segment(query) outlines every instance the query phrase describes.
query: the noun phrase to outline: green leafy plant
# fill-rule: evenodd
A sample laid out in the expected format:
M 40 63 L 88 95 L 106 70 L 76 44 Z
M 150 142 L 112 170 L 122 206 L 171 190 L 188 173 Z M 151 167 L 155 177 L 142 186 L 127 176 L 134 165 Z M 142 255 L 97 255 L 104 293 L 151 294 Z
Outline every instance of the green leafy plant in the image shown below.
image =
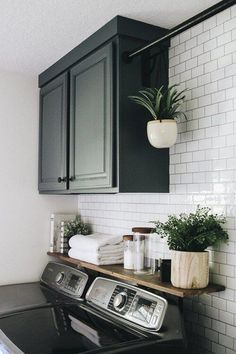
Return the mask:
M 164 85 L 159 88 L 147 88 L 143 90 L 138 91 L 140 95 L 138 96 L 128 96 L 132 101 L 142 106 L 147 109 L 155 120 L 170 119 L 174 119 L 183 116 L 187 119 L 186 115 L 180 108 L 185 98 L 184 92 L 186 92 L 186 89 L 178 92 L 176 88 L 179 85 L 173 85 L 164 90 Z
M 90 226 L 82 221 L 80 216 L 78 214 L 75 219 L 76 220 L 69 221 L 65 221 L 64 228 L 64 235 L 69 238 L 77 234 L 87 235 L 90 234 L 91 230 L 90 231 Z
M 210 209 L 206 207 L 200 208 L 198 205 L 196 212 L 188 215 L 183 213 L 178 216 L 169 214 L 167 222 L 163 223 L 159 221 L 154 221 L 155 227 L 154 231 L 162 237 L 160 238 L 167 237 L 168 246 L 171 250 L 195 252 L 201 252 L 210 246 L 215 246 L 222 242 L 227 242 L 228 238 L 227 232 L 220 226 L 226 222 L 226 220 L 224 216 L 216 214 L 210 214 Z

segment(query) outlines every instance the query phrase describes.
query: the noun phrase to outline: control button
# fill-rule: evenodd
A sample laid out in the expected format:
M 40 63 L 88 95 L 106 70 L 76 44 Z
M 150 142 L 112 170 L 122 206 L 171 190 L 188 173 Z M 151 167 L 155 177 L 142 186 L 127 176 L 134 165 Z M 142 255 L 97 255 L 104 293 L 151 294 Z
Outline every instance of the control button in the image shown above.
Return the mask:
M 124 292 L 118 294 L 114 297 L 113 304 L 114 307 L 117 311 L 121 311 L 124 307 L 127 301 L 127 294 Z
M 151 323 L 154 324 L 157 322 L 158 318 L 158 316 L 153 316 Z
M 62 272 L 60 272 L 56 275 L 55 280 L 57 284 L 61 284 L 65 276 L 66 275 Z
M 149 315 L 153 316 L 152 315 L 154 311 L 154 309 L 152 308 L 151 307 L 149 311 Z

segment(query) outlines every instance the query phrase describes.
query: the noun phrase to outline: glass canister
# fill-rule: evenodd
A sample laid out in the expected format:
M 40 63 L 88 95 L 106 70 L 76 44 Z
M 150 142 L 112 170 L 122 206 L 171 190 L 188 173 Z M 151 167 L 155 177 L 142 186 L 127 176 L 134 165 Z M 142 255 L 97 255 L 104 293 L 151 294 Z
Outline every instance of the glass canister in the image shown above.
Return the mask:
M 152 242 L 153 236 L 152 232 L 153 230 L 152 228 L 144 227 L 134 227 L 133 229 L 132 227 L 134 246 L 134 269 L 135 273 L 140 274 L 153 274 L 155 271 L 155 259 L 153 258 L 152 251 Z
M 133 270 L 134 268 L 134 248 L 133 235 L 125 235 L 123 236 L 124 248 L 124 269 Z

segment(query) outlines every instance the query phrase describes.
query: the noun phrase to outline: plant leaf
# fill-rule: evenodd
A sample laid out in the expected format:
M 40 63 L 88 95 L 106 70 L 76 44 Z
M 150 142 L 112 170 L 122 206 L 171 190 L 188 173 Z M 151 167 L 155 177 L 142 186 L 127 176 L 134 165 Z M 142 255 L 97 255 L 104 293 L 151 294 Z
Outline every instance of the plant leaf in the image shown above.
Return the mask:
M 179 109 L 181 106 L 185 98 L 184 92 L 186 92 L 186 89 L 182 90 L 183 91 L 178 92 L 176 88 L 179 85 L 175 84 L 170 86 L 163 92 L 163 85 L 159 88 L 146 88 L 139 91 L 139 96 L 129 96 L 129 98 L 149 111 L 154 119 L 162 118 L 166 118 L 173 119 L 178 117 L 182 115 L 187 119 L 186 114 Z
M 157 119 L 156 114 L 154 110 L 150 105 L 144 98 L 137 96 L 129 96 L 129 98 L 133 100 L 136 103 L 146 108 L 151 114 L 154 119 Z

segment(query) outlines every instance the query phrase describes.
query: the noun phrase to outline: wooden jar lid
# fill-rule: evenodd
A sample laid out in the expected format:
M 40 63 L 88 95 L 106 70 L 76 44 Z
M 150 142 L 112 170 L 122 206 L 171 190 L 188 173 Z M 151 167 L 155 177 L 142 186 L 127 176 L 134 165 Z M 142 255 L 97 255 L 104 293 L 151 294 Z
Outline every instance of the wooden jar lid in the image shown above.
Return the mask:
M 133 241 L 133 235 L 124 235 L 123 238 L 124 241 Z
M 136 233 L 145 234 L 150 234 L 153 230 L 153 228 L 145 227 L 133 227 L 132 230 L 132 232 Z

